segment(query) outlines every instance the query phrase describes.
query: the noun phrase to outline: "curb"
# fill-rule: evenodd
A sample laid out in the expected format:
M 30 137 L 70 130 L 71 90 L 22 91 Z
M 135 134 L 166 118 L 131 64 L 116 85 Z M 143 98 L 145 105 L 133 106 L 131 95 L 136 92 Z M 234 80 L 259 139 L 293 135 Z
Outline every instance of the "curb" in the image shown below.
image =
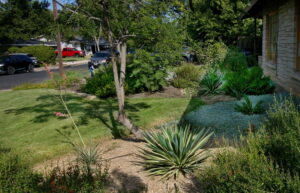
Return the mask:
M 88 60 L 82 60 L 82 61 L 66 62 L 63 63 L 64 67 L 78 66 L 79 65 L 86 64 L 90 61 Z M 41 71 L 45 71 L 45 68 L 43 67 L 39 67 L 37 68 L 36 68 L 33 70 L 37 72 Z M 54 65 L 56 66 L 50 66 L 49 68 L 50 70 L 54 70 L 59 69 L 58 64 Z

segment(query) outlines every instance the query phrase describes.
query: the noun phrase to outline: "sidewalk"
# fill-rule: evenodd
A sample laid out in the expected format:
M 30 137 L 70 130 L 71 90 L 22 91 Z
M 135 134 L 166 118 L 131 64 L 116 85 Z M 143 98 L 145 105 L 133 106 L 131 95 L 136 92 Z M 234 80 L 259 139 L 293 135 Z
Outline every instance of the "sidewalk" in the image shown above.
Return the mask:
M 90 61 L 88 60 L 84 60 L 80 61 L 66 62 L 63 62 L 64 67 L 74 66 L 83 65 L 81 64 L 86 64 Z M 41 71 L 45 71 L 45 68 L 43 67 L 38 67 L 34 69 L 36 72 Z M 50 66 L 49 65 L 49 69 L 52 70 L 58 69 L 58 64 Z

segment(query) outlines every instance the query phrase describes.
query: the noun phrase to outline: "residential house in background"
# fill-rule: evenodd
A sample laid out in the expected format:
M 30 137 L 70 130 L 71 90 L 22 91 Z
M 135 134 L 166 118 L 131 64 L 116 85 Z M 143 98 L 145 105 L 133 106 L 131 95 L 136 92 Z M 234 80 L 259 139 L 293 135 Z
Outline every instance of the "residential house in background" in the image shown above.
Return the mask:
M 300 95 L 300 0 L 254 0 L 247 9 L 244 18 L 254 17 L 263 19 L 263 31 L 262 54 L 259 61 L 261 66 L 264 70 L 265 74 L 271 76 L 275 82 L 287 90 Z

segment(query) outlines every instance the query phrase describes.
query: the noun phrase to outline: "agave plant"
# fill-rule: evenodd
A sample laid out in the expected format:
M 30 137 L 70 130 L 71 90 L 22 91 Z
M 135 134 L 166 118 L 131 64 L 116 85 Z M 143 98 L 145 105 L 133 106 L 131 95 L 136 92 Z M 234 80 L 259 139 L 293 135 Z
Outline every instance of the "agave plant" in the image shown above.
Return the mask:
M 264 109 L 262 107 L 262 103 L 264 102 L 260 101 L 256 104 L 254 105 L 251 101 L 247 95 L 245 95 L 244 98 L 244 100 L 242 104 L 238 104 L 235 106 L 235 110 L 244 114 L 250 115 L 254 114 L 258 114 L 263 113 Z
M 203 89 L 202 93 L 199 94 L 203 94 L 206 95 L 211 94 L 218 94 L 220 92 L 220 88 L 222 84 L 222 78 L 220 74 L 214 70 L 213 71 L 209 71 L 203 78 L 200 83 Z
M 147 144 L 145 148 L 140 150 L 140 157 L 144 161 L 140 162 L 144 167 L 145 170 L 149 172 L 149 175 L 160 176 L 164 179 L 168 179 L 172 178 L 177 179 L 179 175 L 185 176 L 186 174 L 191 172 L 199 166 L 207 157 L 206 150 L 201 148 L 205 146 L 212 134 L 204 130 L 196 129 L 192 129 L 188 126 L 183 127 L 183 126 L 172 125 L 162 129 L 162 132 L 150 132 L 143 134 Z

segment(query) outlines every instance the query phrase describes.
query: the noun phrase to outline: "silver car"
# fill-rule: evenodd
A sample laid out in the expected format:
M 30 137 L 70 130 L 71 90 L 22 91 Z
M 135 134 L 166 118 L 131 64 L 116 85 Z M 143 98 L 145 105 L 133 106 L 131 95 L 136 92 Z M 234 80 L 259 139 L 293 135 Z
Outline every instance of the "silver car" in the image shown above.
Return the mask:
M 96 68 L 102 65 L 106 66 L 110 61 L 111 59 L 111 53 L 109 52 L 97 52 L 99 53 L 95 53 L 91 58 L 89 62 L 91 65 L 92 63 L 95 68 Z

